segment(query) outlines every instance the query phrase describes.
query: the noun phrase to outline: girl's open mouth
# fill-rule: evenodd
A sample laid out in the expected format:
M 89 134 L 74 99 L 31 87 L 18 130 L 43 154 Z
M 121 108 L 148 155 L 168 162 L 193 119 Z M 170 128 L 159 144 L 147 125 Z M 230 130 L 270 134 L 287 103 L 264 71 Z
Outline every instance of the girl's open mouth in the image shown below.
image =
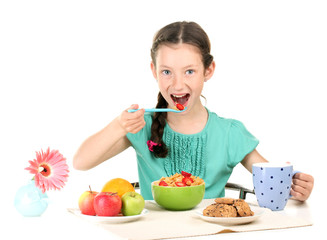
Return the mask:
M 188 94 L 179 95 L 171 94 L 171 97 L 175 104 L 179 103 L 180 104 L 184 106 L 186 105 L 189 99 L 190 95 L 191 94 L 186 93 Z

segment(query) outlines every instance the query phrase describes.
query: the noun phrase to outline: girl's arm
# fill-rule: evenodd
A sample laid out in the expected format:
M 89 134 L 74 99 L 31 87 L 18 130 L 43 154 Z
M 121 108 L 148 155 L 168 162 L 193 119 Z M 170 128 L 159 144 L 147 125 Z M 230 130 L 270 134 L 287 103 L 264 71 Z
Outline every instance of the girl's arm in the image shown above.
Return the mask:
M 292 195 L 294 199 L 296 199 L 300 201 L 304 201 L 308 199 L 312 191 L 314 184 L 314 179 L 311 175 L 303 173 L 296 173 L 293 178 L 292 182 L 291 195 Z M 241 163 L 246 169 L 252 173 L 252 166 L 254 163 L 265 162 L 269 162 L 259 154 L 256 149 L 252 151 L 252 152 L 245 156 Z
M 76 153 L 73 159 L 73 165 L 75 169 L 82 170 L 87 170 L 92 168 L 107 160 L 128 148 L 131 144 L 125 135 L 129 132 L 136 133 L 143 128 L 145 124 L 144 117 L 144 110 L 140 110 L 133 113 L 128 113 L 126 109 L 121 115 L 116 118 L 104 128 L 84 141 Z M 130 109 L 137 109 L 139 105 L 132 105 Z
M 252 166 L 254 163 L 267 162 L 268 162 L 267 160 L 260 155 L 256 149 L 254 149 L 251 153 L 247 154 L 243 160 L 242 159 L 242 164 L 248 171 L 252 173 Z

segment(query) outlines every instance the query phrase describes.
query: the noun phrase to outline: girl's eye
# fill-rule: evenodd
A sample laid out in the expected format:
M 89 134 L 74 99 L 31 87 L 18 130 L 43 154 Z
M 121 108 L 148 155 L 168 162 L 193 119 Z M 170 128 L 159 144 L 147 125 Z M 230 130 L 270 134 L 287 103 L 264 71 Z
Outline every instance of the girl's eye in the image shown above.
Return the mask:
M 190 75 L 194 73 L 194 70 L 187 70 L 186 73 L 188 75 Z
M 163 70 L 162 73 L 164 75 L 170 75 L 171 72 L 168 70 Z

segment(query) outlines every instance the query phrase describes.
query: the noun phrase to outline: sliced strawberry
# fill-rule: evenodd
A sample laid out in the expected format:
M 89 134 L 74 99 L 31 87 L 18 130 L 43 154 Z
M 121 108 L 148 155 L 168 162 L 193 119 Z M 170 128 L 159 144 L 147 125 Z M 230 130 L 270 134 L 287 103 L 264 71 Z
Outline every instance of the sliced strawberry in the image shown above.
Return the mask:
M 159 186 L 168 186 L 168 184 L 164 181 L 160 181 Z
M 184 110 L 184 106 L 182 104 L 178 103 L 177 102 L 176 107 L 180 110 Z
M 181 171 L 182 176 L 187 177 L 191 177 L 192 174 L 184 171 Z
M 185 183 L 181 182 L 175 182 L 175 185 L 178 187 L 183 187 L 187 186 Z
M 182 182 L 188 186 L 189 186 L 194 182 L 192 178 L 188 177 L 184 177 L 182 180 Z

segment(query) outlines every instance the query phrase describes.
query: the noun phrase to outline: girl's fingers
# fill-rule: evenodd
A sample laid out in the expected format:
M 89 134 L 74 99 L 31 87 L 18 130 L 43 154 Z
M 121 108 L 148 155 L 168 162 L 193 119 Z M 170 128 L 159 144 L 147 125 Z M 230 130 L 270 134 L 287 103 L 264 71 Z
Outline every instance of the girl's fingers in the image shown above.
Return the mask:
M 126 131 L 132 133 L 136 133 L 142 129 L 145 125 L 145 121 L 144 120 L 142 121 L 138 121 L 132 124 L 127 125 L 126 127 Z
M 298 186 L 292 186 L 291 192 L 290 192 L 293 197 L 298 200 L 303 201 L 307 200 L 310 195 L 310 193 L 306 190 Z
M 296 178 L 297 179 L 293 179 L 293 183 L 291 189 L 291 195 L 294 196 L 295 199 L 302 201 L 304 201 L 309 198 L 310 195 L 313 188 L 313 182 L 309 182 L 301 180 Z
M 128 109 L 127 107 L 126 111 L 130 109 L 138 109 L 139 107 L 139 105 L 137 104 L 132 104 Z
M 133 117 L 128 116 L 127 120 L 126 118 L 125 120 L 126 124 L 131 125 L 132 125 L 139 122 L 144 122 L 144 111 L 142 115 L 141 109 L 140 111 L 141 113 L 136 114 L 138 115 L 134 115 L 135 114 L 138 112 L 132 113 L 127 113 L 129 116 L 129 114 L 133 114 L 133 115 Z
M 291 188 L 296 192 L 300 193 L 304 195 L 308 194 L 307 188 L 306 190 L 304 187 L 298 185 L 292 184 Z
M 134 132 L 133 129 L 138 128 L 140 126 L 142 126 L 142 128 L 145 124 L 145 122 L 143 118 L 139 119 L 128 120 L 122 121 L 121 126 L 128 132 Z
M 312 188 L 312 186 L 311 182 L 304 181 L 299 179 L 293 179 L 293 184 L 299 186 L 303 187 L 304 189 L 308 189 L 308 190 Z
M 126 119 L 130 120 L 140 118 L 142 117 L 143 119 L 145 111 L 144 109 L 141 109 L 135 112 L 131 113 L 127 112 L 128 109 L 124 112 Z M 138 109 L 136 108 L 129 108 L 132 109 Z
M 299 192 L 297 192 L 292 189 L 291 189 L 290 193 L 293 197 L 295 199 L 301 201 L 305 201 L 307 199 L 304 195 Z
M 141 109 L 137 111 L 132 113 L 127 112 L 127 110 L 123 111 L 120 116 L 120 121 L 122 122 L 135 121 L 139 121 L 144 120 L 144 114 L 145 110 L 143 109 Z
M 141 109 L 135 112 L 130 114 L 130 116 L 132 116 L 134 118 L 138 118 L 142 117 L 143 119 L 145 111 L 144 109 Z
M 314 180 L 312 176 L 308 174 L 302 173 L 296 173 L 293 178 L 294 179 L 298 179 L 309 182 L 314 182 Z
M 133 132 L 131 133 L 135 133 L 134 134 L 138 132 L 142 129 L 144 129 L 142 128 L 146 125 L 145 124 L 143 125 L 138 126 L 140 127 L 135 128 Z

